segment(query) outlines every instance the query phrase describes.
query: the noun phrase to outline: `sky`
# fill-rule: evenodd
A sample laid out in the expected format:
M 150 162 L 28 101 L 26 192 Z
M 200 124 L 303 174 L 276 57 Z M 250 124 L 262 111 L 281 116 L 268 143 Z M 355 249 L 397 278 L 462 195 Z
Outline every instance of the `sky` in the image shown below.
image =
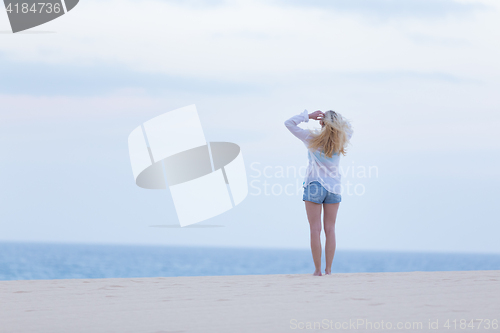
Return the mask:
M 82 0 L 71 12 L 49 23 L 12 35 L 6 12 L 0 11 L 0 208 L 0 241 L 133 244 L 283 248 L 309 248 L 309 230 L 302 198 L 300 170 L 308 163 L 305 146 L 286 129 L 283 121 L 305 110 L 335 110 L 351 121 L 354 132 L 346 157 L 342 157 L 343 182 L 353 190 L 343 194 L 337 221 L 337 249 L 372 250 L 500 253 L 498 207 L 500 176 L 500 98 L 500 2 L 493 0 L 467 1 L 441 0 L 280 0 L 264 1 Z M 128 154 L 127 139 L 133 129 L 157 115 L 195 103 L 208 141 L 230 141 L 240 145 L 247 170 L 249 193 L 246 199 L 233 209 L 199 224 L 222 226 L 211 228 L 177 228 L 157 227 L 179 223 L 169 190 L 145 190 L 135 185 Z M 319 126 L 312 121 L 301 126 L 312 128 Z

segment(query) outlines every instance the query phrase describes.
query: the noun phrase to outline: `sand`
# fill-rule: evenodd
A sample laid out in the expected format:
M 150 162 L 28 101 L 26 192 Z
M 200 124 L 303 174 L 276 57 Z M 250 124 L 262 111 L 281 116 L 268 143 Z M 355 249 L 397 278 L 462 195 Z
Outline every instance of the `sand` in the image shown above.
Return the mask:
M 500 332 L 500 328 L 493 329 L 500 318 L 500 271 L 461 271 L 455 272 L 361 273 L 314 277 L 310 275 L 274 275 L 106 279 L 6 281 L 0 281 L 0 332 L 66 332 L 232 332 L 324 332 L 331 331 L 378 332 L 458 332 L 463 331 L 460 320 L 465 320 L 467 330 L 472 331 L 470 324 L 475 326 L 474 331 Z M 445 327 L 447 320 L 450 328 Z

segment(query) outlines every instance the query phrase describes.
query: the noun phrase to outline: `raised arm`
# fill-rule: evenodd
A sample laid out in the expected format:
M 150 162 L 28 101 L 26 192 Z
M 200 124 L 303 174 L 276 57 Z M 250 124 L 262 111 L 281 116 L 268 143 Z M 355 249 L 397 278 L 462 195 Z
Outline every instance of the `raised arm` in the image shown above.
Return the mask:
M 301 140 L 305 142 L 310 135 L 309 130 L 298 127 L 298 124 L 302 122 L 308 122 L 310 118 L 318 120 L 321 119 L 322 112 L 318 111 L 314 112 L 309 115 L 307 110 L 304 110 L 302 113 L 294 116 L 284 122 L 285 125 L 291 133 Z

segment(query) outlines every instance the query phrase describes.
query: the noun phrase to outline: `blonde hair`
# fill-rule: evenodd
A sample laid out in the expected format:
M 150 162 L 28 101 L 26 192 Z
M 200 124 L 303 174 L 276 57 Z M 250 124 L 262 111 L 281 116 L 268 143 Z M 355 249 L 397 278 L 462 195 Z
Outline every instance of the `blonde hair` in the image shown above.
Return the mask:
M 346 155 L 346 147 L 348 143 L 347 131 L 350 130 L 348 122 L 339 114 L 331 110 L 324 112 L 323 127 L 319 133 L 313 133 L 313 137 L 308 144 L 308 149 L 315 150 L 322 148 L 322 152 L 330 159 L 334 153 L 339 154 Z

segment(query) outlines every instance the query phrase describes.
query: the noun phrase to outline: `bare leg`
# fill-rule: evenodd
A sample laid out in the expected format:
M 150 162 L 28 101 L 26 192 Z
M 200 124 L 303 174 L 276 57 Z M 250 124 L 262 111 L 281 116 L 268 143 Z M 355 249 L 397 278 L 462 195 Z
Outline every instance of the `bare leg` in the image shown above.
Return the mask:
M 323 204 L 324 210 L 324 220 L 323 220 L 326 239 L 325 246 L 325 251 L 326 263 L 325 274 L 331 274 L 331 268 L 335 252 L 336 247 L 335 224 L 340 202 L 335 204 Z
M 321 219 L 322 205 L 320 204 L 308 201 L 305 201 L 305 205 L 308 219 L 310 226 L 311 248 L 314 263 L 315 267 L 315 272 L 312 274 L 316 276 L 321 276 L 321 251 L 322 253 L 320 236 L 321 232 Z

